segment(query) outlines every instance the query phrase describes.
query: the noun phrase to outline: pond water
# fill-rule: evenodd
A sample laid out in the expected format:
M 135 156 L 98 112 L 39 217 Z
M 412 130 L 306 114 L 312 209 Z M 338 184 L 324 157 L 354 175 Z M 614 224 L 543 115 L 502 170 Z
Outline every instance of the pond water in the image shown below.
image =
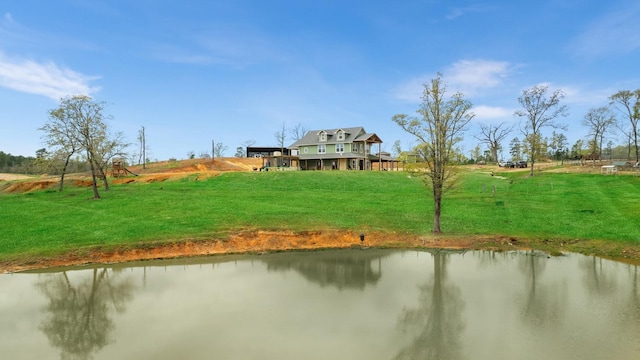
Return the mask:
M 640 359 L 640 267 L 576 254 L 551 258 L 539 253 L 509 252 L 384 251 L 371 249 L 268 254 L 260 256 L 229 256 L 136 263 L 103 267 L 55 269 L 43 273 L 0 274 L 0 347 L 3 359 L 497 359 Z

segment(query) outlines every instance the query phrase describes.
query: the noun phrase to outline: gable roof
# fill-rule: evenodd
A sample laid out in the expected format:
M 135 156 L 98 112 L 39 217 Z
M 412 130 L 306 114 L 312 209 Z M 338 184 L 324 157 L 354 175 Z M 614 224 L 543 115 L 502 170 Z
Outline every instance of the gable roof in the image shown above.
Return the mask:
M 363 127 L 351 127 L 349 128 L 323 129 L 308 131 L 303 137 L 292 144 L 288 147 L 294 149 L 302 146 L 322 144 L 349 143 L 356 141 L 377 141 L 381 142 L 380 138 L 375 133 L 366 133 Z M 327 140 L 322 142 L 319 141 L 319 136 L 321 132 L 325 132 L 327 135 Z M 337 139 L 337 135 L 339 131 L 343 131 L 345 133 L 345 137 L 342 141 Z

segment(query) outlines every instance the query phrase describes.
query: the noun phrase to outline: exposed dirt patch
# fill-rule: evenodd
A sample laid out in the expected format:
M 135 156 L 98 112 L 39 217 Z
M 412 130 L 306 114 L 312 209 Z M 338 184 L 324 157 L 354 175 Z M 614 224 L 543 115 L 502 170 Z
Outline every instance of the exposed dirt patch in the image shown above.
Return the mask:
M 81 249 L 54 257 L 42 257 L 0 262 L 0 272 L 14 272 L 35 269 L 93 264 L 121 263 L 132 261 L 219 255 L 224 254 L 261 253 L 297 250 L 337 249 L 368 247 L 376 248 L 431 249 L 458 249 L 503 251 L 536 249 L 558 257 L 564 252 L 573 252 L 606 257 L 616 260 L 640 265 L 640 245 L 600 244 L 596 241 L 579 241 L 561 242 L 546 240 L 519 240 L 512 237 L 478 236 L 474 237 L 428 236 L 417 236 L 395 233 L 366 233 L 364 241 L 360 241 L 360 234 L 349 231 L 329 231 L 301 232 L 241 231 L 220 240 L 188 240 L 166 243 L 141 243 L 132 247 L 109 249 L 95 248 Z
M 195 174 L 201 179 L 216 176 L 223 172 L 244 171 L 254 171 L 262 167 L 262 159 L 256 158 L 219 158 L 214 160 L 208 159 L 196 159 L 177 161 L 167 161 L 149 164 L 144 169 L 140 166 L 131 166 L 127 168 L 135 175 L 128 175 L 123 177 L 109 178 L 110 184 L 125 184 L 137 182 L 144 183 L 160 182 L 169 180 L 178 179 Z M 19 193 L 56 188 L 59 184 L 59 176 L 43 176 L 35 177 L 12 174 L 0 174 L 0 192 Z M 65 185 L 70 184 L 77 187 L 87 187 L 92 186 L 91 174 L 68 174 L 65 178 Z

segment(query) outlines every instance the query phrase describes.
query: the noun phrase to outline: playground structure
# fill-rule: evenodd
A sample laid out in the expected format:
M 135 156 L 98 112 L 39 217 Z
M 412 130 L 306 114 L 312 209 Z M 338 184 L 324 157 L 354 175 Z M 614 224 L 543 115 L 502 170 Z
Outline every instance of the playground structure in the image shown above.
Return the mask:
M 135 176 L 139 176 L 126 168 L 126 163 L 124 159 L 120 158 L 114 158 L 112 161 L 112 177 L 120 177 L 125 176 L 128 174 L 134 175 Z

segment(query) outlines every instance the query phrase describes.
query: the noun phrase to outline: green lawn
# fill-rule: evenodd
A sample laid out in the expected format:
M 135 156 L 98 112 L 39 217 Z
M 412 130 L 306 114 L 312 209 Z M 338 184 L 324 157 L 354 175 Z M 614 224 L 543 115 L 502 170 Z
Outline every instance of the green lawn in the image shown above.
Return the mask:
M 0 259 L 19 256 L 48 255 L 85 247 L 136 244 L 147 241 L 223 238 L 227 233 L 241 229 L 282 230 L 319 230 L 388 231 L 411 234 L 425 234 L 431 232 L 433 206 L 430 194 L 420 179 L 401 172 L 302 171 L 298 172 L 233 172 L 202 180 L 192 176 L 179 180 L 142 184 L 113 185 L 109 192 L 101 192 L 102 200 L 92 200 L 91 188 L 67 188 L 61 193 L 52 190 L 18 194 L 0 194 Z M 616 242 L 640 243 L 640 177 L 585 174 L 541 173 L 529 178 L 524 172 L 511 172 L 494 176 L 479 172 L 463 172 L 457 187 L 446 194 L 443 203 L 442 228 L 445 233 L 455 235 L 497 235 L 557 239 L 595 239 Z

